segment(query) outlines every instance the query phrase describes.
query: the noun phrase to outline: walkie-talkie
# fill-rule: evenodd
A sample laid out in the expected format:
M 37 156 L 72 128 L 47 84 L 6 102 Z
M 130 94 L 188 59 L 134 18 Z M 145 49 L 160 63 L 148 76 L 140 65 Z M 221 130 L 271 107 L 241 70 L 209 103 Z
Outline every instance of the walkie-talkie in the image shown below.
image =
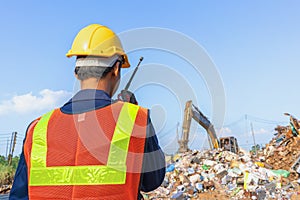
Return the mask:
M 138 103 L 133 93 L 128 90 L 133 79 L 140 65 L 143 60 L 143 57 L 140 57 L 139 62 L 137 65 L 137 66 L 131 76 L 128 82 L 125 87 L 118 96 L 118 100 L 125 102 L 129 102 L 137 105 Z

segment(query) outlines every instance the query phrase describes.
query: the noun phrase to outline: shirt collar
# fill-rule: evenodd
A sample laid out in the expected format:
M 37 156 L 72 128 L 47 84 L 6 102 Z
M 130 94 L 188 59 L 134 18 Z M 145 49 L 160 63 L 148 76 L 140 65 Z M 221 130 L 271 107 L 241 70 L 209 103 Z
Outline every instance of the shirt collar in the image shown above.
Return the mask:
M 66 104 L 78 101 L 96 100 L 104 100 L 111 101 L 111 97 L 106 92 L 102 90 L 88 89 L 83 89 L 85 90 L 81 90 L 74 95 Z

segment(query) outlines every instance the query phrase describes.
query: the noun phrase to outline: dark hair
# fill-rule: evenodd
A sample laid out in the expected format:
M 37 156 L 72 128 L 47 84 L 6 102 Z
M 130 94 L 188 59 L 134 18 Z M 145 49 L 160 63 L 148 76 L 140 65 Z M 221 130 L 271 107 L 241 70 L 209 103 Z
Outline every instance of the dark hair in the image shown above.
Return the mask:
M 89 78 L 94 78 L 101 79 L 107 76 L 107 74 L 111 72 L 114 68 L 118 62 L 122 63 L 118 60 L 117 60 L 112 67 L 106 67 L 92 66 L 88 66 L 76 67 L 74 71 L 76 75 L 77 75 L 79 80 L 85 80 Z M 119 65 L 119 71 L 121 66 L 122 65 Z

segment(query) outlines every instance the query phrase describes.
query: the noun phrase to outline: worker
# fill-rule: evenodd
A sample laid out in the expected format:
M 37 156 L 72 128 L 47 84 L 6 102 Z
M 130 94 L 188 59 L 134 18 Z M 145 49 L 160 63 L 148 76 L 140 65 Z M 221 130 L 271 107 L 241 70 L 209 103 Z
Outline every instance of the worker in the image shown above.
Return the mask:
M 74 39 L 72 47 L 65 56 L 69 57 L 76 56 L 75 76 L 80 82 L 81 90 L 77 93 L 64 105 L 45 114 L 31 123 L 27 130 L 22 152 L 9 199 L 101 199 L 120 200 L 143 199 L 139 191 L 149 192 L 159 187 L 165 177 L 165 160 L 164 155 L 160 147 L 152 124 L 149 115 L 149 110 L 128 102 L 111 100 L 118 87 L 121 69 L 130 66 L 127 56 L 123 50 L 119 39 L 114 32 L 105 26 L 93 24 L 82 29 Z
M 224 149 L 227 151 L 231 151 L 231 146 L 228 139 L 225 140 Z

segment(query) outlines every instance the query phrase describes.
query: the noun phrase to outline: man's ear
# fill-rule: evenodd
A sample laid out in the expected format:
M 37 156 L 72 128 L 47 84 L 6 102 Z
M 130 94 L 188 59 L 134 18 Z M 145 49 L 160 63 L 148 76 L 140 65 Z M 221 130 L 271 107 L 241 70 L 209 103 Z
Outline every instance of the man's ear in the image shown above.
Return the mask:
M 78 77 L 79 66 L 78 68 L 77 66 L 74 70 L 74 74 L 75 78 L 79 80 Z
M 78 75 L 77 73 L 74 73 L 75 78 L 79 80 Z
M 120 72 L 120 62 L 117 62 L 114 66 L 113 71 L 112 69 L 112 74 L 117 77 L 118 77 L 118 76 Z

